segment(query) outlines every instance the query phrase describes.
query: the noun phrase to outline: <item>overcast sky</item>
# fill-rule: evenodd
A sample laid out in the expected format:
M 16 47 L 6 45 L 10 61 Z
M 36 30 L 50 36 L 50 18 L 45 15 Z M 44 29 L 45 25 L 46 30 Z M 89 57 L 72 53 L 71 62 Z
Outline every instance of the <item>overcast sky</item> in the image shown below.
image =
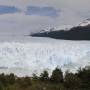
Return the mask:
M 33 32 L 42 30 L 43 29 L 55 27 L 59 27 L 63 25 L 75 25 L 85 19 L 90 18 L 90 0 L 0 0 L 0 34 L 4 35 L 8 34 L 9 35 L 14 35 L 12 34 L 18 35 L 16 34 L 22 35 L 29 34 L 29 32 Z

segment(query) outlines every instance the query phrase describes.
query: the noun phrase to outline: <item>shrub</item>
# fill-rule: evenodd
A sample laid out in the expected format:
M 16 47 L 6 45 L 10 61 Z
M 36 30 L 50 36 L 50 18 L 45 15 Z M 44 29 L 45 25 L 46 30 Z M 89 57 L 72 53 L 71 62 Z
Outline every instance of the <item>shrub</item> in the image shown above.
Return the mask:
M 27 88 L 32 85 L 31 80 L 29 77 L 22 77 L 24 78 L 19 78 L 18 77 L 17 82 L 20 86 L 20 87 L 25 88 Z

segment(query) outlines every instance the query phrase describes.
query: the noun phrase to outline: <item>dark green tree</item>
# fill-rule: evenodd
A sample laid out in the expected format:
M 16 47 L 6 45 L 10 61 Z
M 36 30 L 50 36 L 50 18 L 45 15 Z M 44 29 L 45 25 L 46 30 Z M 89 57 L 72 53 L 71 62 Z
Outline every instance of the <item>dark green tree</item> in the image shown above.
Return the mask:
M 0 74 L 0 82 L 5 86 L 7 86 L 8 85 L 7 80 L 4 73 Z
M 64 83 L 65 87 L 72 89 L 78 89 L 80 86 L 80 80 L 77 76 L 77 75 L 74 74 L 67 71 L 65 74 Z
M 9 84 L 14 84 L 15 82 L 15 75 L 12 73 L 11 72 L 9 76 L 8 74 L 8 80 Z
M 53 71 L 51 77 L 51 79 L 49 79 L 55 83 L 62 83 L 63 81 L 63 73 L 61 69 L 57 68 L 54 70 Z
M 44 70 L 42 74 L 41 72 L 40 79 L 40 80 L 45 81 L 46 81 L 50 78 L 49 77 L 48 71 Z
M 34 73 L 32 78 L 35 82 L 36 81 L 38 80 L 38 76 L 35 74 Z
M 88 66 L 86 67 L 81 69 L 81 68 L 78 70 L 77 75 L 80 79 L 81 81 L 81 87 L 86 89 L 90 89 L 90 67 Z

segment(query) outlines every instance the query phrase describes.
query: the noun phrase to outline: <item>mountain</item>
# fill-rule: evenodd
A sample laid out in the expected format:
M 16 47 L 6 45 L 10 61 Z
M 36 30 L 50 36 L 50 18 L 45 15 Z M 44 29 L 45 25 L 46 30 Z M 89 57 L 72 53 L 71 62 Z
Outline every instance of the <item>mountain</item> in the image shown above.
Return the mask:
M 66 29 L 53 30 L 55 29 L 48 31 L 46 31 L 37 33 L 31 34 L 31 36 L 36 37 L 48 37 L 58 39 L 71 40 L 90 40 L 90 19 L 88 19 L 84 21 L 78 25 L 70 28 L 69 29 L 65 28 Z

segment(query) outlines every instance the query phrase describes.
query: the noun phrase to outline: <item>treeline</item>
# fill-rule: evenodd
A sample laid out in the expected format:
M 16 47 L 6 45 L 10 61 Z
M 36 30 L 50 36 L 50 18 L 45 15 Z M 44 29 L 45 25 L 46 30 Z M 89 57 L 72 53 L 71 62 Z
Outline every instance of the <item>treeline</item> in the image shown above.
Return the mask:
M 86 67 L 81 69 L 77 69 L 79 70 L 75 73 L 71 73 L 73 72 L 66 71 L 64 75 L 62 71 L 60 68 L 56 68 L 53 70 L 51 75 L 50 76 L 47 70 L 45 70 L 40 74 L 40 76 L 38 76 L 35 74 L 34 73 L 32 77 L 24 76 L 26 77 L 18 77 L 12 73 L 7 75 L 3 73 L 1 74 L 0 75 L 0 90 L 90 90 L 90 67 Z
M 32 34 L 31 36 L 36 37 L 48 37 L 58 39 L 71 40 L 90 40 L 90 24 L 86 26 L 80 26 L 74 27 L 69 30 L 64 30 L 52 31 L 48 32 L 47 30 L 47 32 L 37 33 Z

